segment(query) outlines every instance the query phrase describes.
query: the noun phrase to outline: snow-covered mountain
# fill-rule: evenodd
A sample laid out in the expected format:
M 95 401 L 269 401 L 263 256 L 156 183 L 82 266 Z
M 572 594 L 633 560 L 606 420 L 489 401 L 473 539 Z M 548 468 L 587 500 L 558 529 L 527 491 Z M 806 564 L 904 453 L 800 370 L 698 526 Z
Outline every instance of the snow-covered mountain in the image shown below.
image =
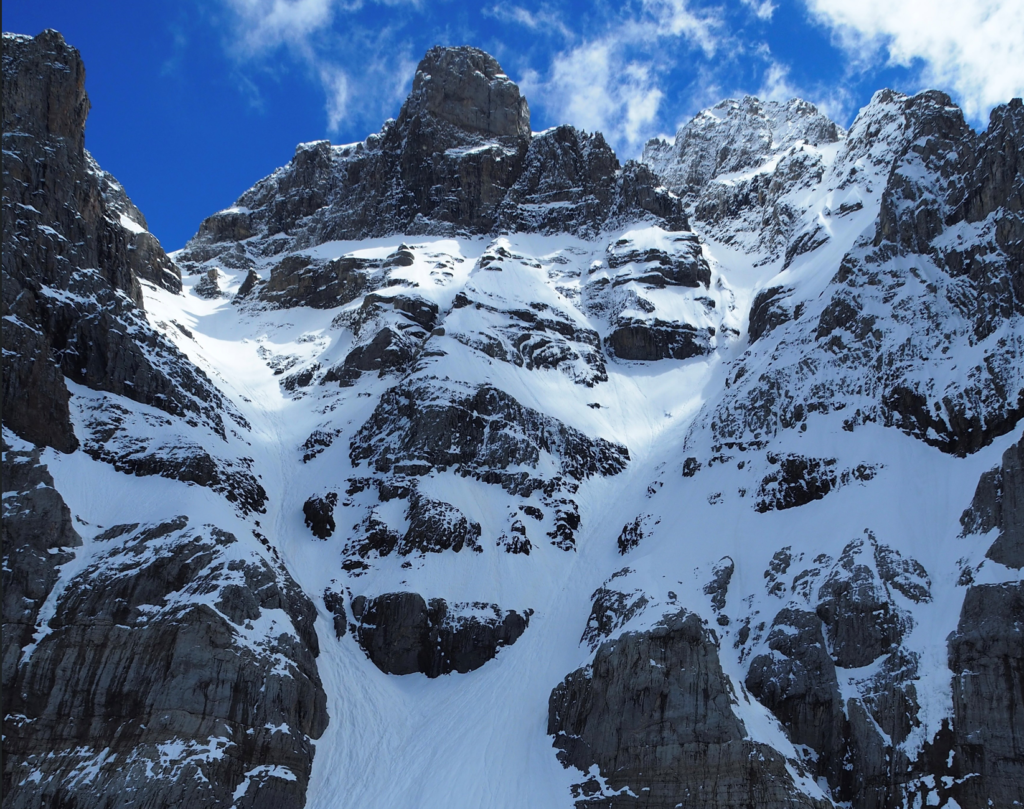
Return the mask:
M 975 134 L 946 95 L 879 92 L 846 132 L 805 102 L 723 101 L 623 166 L 602 137 L 566 126 L 533 134 L 526 100 L 492 57 L 472 48 L 434 48 L 423 58 L 400 116 L 358 145 L 300 144 L 292 161 L 203 222 L 186 248 L 167 257 L 120 186 L 84 150 L 84 68 L 58 33 L 4 36 L 3 437 L 4 807 L 602 807 L 989 807 L 1024 803 L 1024 443 L 1024 110 L 1019 99 L 994 110 L 988 130 Z

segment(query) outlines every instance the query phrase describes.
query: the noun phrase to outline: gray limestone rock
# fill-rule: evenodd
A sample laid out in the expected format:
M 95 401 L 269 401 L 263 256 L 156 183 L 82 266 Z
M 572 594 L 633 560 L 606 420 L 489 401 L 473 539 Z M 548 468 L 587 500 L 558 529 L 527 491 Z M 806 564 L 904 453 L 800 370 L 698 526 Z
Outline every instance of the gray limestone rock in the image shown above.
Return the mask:
M 175 807 L 184 805 L 269 807 L 302 807 L 313 756 L 313 743 L 327 725 L 326 700 L 316 668 L 315 608 L 283 569 L 242 548 L 235 537 L 212 526 L 190 527 L 184 516 L 160 525 L 117 525 L 96 537 L 87 563 L 57 595 L 51 616 L 17 670 L 12 688 L 5 688 L 4 793 L 6 807 L 73 806 Z M 81 779 L 82 766 L 96 768 L 91 778 Z
M 572 311 L 537 301 L 511 301 L 471 282 L 456 296 L 453 308 L 445 320 L 446 335 L 496 360 L 528 369 L 556 369 L 577 383 L 589 387 L 608 380 L 607 371 L 598 333 L 581 325 Z M 528 264 L 532 260 L 511 253 L 500 243 L 489 248 L 479 260 L 478 267 L 487 271 L 503 271 Z M 476 313 L 486 313 L 482 319 Z
M 222 413 L 234 413 L 204 374 L 150 327 L 142 310 L 141 278 L 179 292 L 181 274 L 145 228 L 145 220 L 113 178 L 100 169 L 84 147 L 84 132 L 89 103 L 84 87 L 85 73 L 79 54 L 52 30 L 33 38 L 5 33 L 3 53 L 4 188 L 3 195 L 3 340 L 6 348 L 3 361 L 4 424 L 29 441 L 71 452 L 78 444 L 71 428 L 65 377 L 87 387 L 119 394 L 178 416 L 202 419 L 223 435 Z
M 372 662 L 385 673 L 398 675 L 422 673 L 431 678 L 454 672 L 465 673 L 479 668 L 495 657 L 500 649 L 515 643 L 528 626 L 532 609 L 521 615 L 515 611 L 503 611 L 494 604 L 472 603 L 447 603 L 444 599 L 434 598 L 427 602 L 417 593 L 401 592 L 369 598 L 359 596 L 352 600 L 352 609 L 356 622 L 356 637 Z
M 952 793 L 963 809 L 979 809 L 990 806 L 1010 806 L 1024 803 L 1024 589 L 1019 582 L 1001 584 L 971 586 L 966 593 L 958 627 L 949 639 L 949 666 L 953 673 L 953 716 L 954 750 L 961 778 Z
M 792 454 L 781 455 L 769 452 L 768 462 L 778 467 L 763 478 L 758 487 L 755 509 L 760 512 L 798 507 L 822 498 L 840 484 L 836 469 L 836 458 L 818 459 Z
M 221 297 L 222 292 L 219 286 L 218 273 L 217 268 L 210 268 L 206 273 L 201 280 L 193 289 L 194 294 L 206 299 L 215 299 Z
M 822 296 L 802 299 L 798 289 L 764 289 L 755 299 L 749 318 L 750 347 L 730 382 L 729 393 L 700 417 L 695 436 L 710 432 L 712 446 L 768 440 L 806 426 L 808 413 L 842 413 L 846 430 L 871 422 L 893 427 L 954 455 L 971 454 L 1014 428 L 1024 411 L 1024 396 L 1018 371 L 1024 351 L 1024 339 L 1017 324 L 1024 311 L 1019 292 L 1024 279 L 1024 264 L 1019 253 L 1024 223 L 1017 200 L 1024 194 L 1019 176 L 1013 173 L 1024 134 L 1024 108 L 1014 102 L 993 113 L 990 132 L 974 135 L 959 112 L 942 93 L 927 92 L 911 97 L 885 90 L 877 93 L 839 144 L 836 159 L 816 187 L 833 189 L 852 200 L 828 214 L 840 219 L 865 206 L 854 204 L 883 181 L 879 219 L 849 250 Z M 810 220 L 782 241 L 791 258 L 819 241 Z M 725 239 L 748 221 L 745 213 L 726 211 L 716 238 Z M 947 378 L 947 358 L 969 347 L 972 365 Z M 763 245 L 737 237 L 736 248 L 763 255 Z M 786 192 L 800 196 L 803 179 Z
M 451 48 L 435 47 L 429 50 L 417 67 L 410 95 L 403 108 L 399 126 L 410 119 L 429 116 L 440 120 L 460 130 L 481 133 L 488 136 L 517 138 L 530 136 L 530 113 L 526 99 L 521 95 L 518 86 L 510 80 L 493 57 L 481 50 L 470 47 Z
M 40 611 L 59 578 L 61 566 L 71 561 L 82 541 L 73 524 L 70 510 L 57 490 L 47 467 L 40 462 L 40 449 L 30 446 L 16 449 L 3 443 L 3 577 L 2 688 L 6 696 L 14 687 L 22 651 L 31 644 Z
M 689 227 L 680 200 L 660 186 L 660 181 L 648 167 L 629 160 L 623 167 L 601 133 L 586 134 L 566 124 L 539 134 L 532 139 L 520 173 L 501 204 L 495 230 L 507 232 L 575 233 L 587 237 L 596 236 L 601 230 L 618 224 L 645 219 L 664 224 L 670 230 L 688 231 Z
M 782 287 L 772 287 L 758 292 L 753 301 L 749 315 L 748 337 L 751 344 L 767 333 L 793 318 L 793 312 L 785 304 L 785 296 L 792 291 Z
M 1003 453 L 1000 466 L 982 475 L 969 508 L 964 511 L 960 519 L 963 530 L 961 535 L 986 533 L 998 528 L 998 533 L 986 555 L 998 563 L 1017 569 L 1024 567 L 1024 441 L 1019 441 Z
M 345 256 L 328 262 L 319 262 L 305 256 L 291 254 L 272 266 L 269 280 L 258 288 L 261 300 L 283 307 L 308 306 L 315 308 L 334 308 L 351 302 L 373 285 L 373 274 L 380 270 L 382 262 Z
M 731 557 L 727 556 L 716 562 L 712 570 L 712 579 L 703 587 L 703 592 L 711 597 L 712 608 L 717 612 L 721 612 L 725 606 L 730 582 L 735 571 L 735 563 Z
M 371 417 L 358 431 L 350 444 L 350 458 L 354 464 L 369 460 L 378 472 L 399 471 L 418 475 L 450 468 L 515 490 L 520 480 L 504 472 L 511 466 L 537 468 L 542 452 L 553 455 L 563 474 L 579 481 L 594 474 L 613 475 L 623 470 L 629 456 L 626 448 L 601 439 L 593 439 L 552 418 L 525 407 L 504 392 L 486 385 L 474 390 L 450 390 L 435 383 L 414 382 L 397 385 L 385 392 Z
M 649 600 L 641 590 L 635 589 L 629 592 L 622 591 L 613 583 L 617 579 L 631 572 L 629 568 L 625 568 L 615 574 L 591 595 L 592 609 L 580 641 L 586 644 L 593 650 L 632 619 L 643 612 L 649 604 Z
M 662 234 L 660 246 L 652 246 L 643 236 L 627 233 L 607 246 L 605 262 L 593 264 L 587 273 L 583 299 L 585 310 L 593 316 L 607 318 L 610 330 L 603 344 L 610 355 L 629 361 L 655 361 L 663 359 L 686 359 L 711 353 L 715 348 L 718 319 L 715 315 L 717 303 L 708 293 L 711 277 L 711 270 L 696 236 L 688 232 Z M 688 307 L 690 314 L 680 318 L 678 310 L 662 314 L 655 299 L 664 305 L 665 298 L 655 291 L 673 287 L 675 300 L 691 298 L 694 306 Z
M 361 559 L 386 557 L 393 553 L 403 557 L 450 551 L 457 553 L 465 549 L 482 553 L 480 539 L 482 530 L 479 524 L 470 520 L 457 508 L 451 504 L 424 496 L 418 491 L 416 478 L 408 479 L 392 477 L 388 479 L 363 479 L 349 489 L 350 495 L 364 488 L 376 488 L 378 501 L 383 504 L 396 499 L 405 500 L 404 524 L 392 526 L 378 513 L 379 506 L 371 506 L 362 521 L 355 526 L 343 550 L 347 557 Z
M 847 735 L 843 698 L 839 691 L 835 665 L 827 651 L 820 619 L 811 611 L 785 608 L 776 615 L 767 639 L 769 653 L 760 655 L 751 660 L 745 683 L 747 689 L 778 718 L 786 728 L 792 741 L 812 748 L 818 756 L 816 764 L 817 774 L 838 788 L 844 781 Z
M 333 240 L 391 235 L 514 232 L 574 233 L 591 238 L 604 229 L 646 219 L 674 230 L 688 230 L 680 200 L 661 186 L 661 180 L 646 166 L 630 161 L 623 167 L 600 134 L 588 135 L 567 126 L 532 136 L 527 101 L 492 57 L 474 47 L 432 48 L 418 66 L 411 93 L 396 120 L 386 122 L 380 132 L 353 146 L 333 147 L 325 141 L 299 145 L 291 163 L 253 186 L 231 207 L 208 218 L 178 258 L 188 272 L 200 271 L 208 261 L 247 269 L 257 260 Z M 328 273 L 306 269 L 312 275 L 311 290 L 329 292 L 332 283 Z
M 95 459 L 108 463 L 119 471 L 142 477 L 155 475 L 205 487 L 221 494 L 242 512 L 264 513 L 268 494 L 253 471 L 253 459 L 216 453 L 220 445 L 219 439 L 208 440 L 204 447 L 188 429 L 190 423 L 183 424 L 161 414 L 146 413 L 141 416 L 114 397 L 107 395 L 88 397 L 82 395 L 76 401 L 82 420 L 82 450 Z M 207 433 L 212 439 L 215 434 Z
M 805 764 L 829 784 L 833 797 L 859 809 L 873 809 L 898 805 L 921 784 L 931 764 L 910 762 L 904 743 L 920 724 L 918 694 L 918 656 L 901 645 L 910 620 L 894 598 L 894 592 L 914 602 L 931 601 L 930 582 L 922 565 L 870 537 L 850 543 L 828 573 L 822 571 L 830 560 L 822 555 L 813 560 L 819 566 L 792 574 L 791 569 L 803 558 L 785 547 L 775 555 L 766 573 L 768 591 L 784 599 L 790 591 L 795 598 L 776 615 L 765 643 L 768 648 L 751 659 L 745 683 L 748 690 L 778 718 L 794 743 L 810 749 Z M 857 669 L 877 661 L 868 674 L 856 674 Z M 815 603 L 814 584 L 824 575 Z M 797 605 L 806 600 L 811 610 Z
M 424 344 L 437 321 L 438 309 L 436 304 L 416 295 L 401 293 L 389 295 L 384 292 L 372 292 L 366 295 L 356 312 L 342 314 L 338 320 L 351 326 L 355 336 L 355 343 L 341 363 L 329 368 L 320 380 L 322 384 L 337 383 L 343 386 L 351 386 L 365 373 L 376 372 L 380 377 L 407 372 L 412 367 L 424 348 Z M 405 252 L 411 257 L 412 252 L 399 249 L 398 254 Z
M 627 633 L 600 645 L 591 664 L 568 675 L 552 692 L 549 701 L 548 733 L 553 736 L 560 762 L 588 774 L 596 764 L 600 779 L 592 777 L 573 788 L 577 807 L 589 809 L 620 807 L 671 809 L 681 804 L 704 809 L 731 807 L 819 807 L 823 804 L 802 794 L 793 781 L 783 758 L 770 748 L 749 740 L 744 725 L 733 712 L 734 695 L 719 662 L 717 640 L 696 615 L 685 610 L 665 618 L 646 632 Z
M 784 104 L 746 96 L 741 99 L 728 99 L 701 113 L 678 130 L 673 144 L 660 140 L 651 140 L 645 147 L 643 160 L 665 179 L 671 188 L 681 194 L 696 194 L 720 174 L 756 167 L 774 152 L 780 152 L 802 140 L 817 145 L 833 143 L 843 137 L 844 132 L 809 103 L 795 98 Z
M 338 502 L 338 495 L 334 492 L 330 492 L 323 496 L 310 496 L 303 505 L 304 520 L 306 525 L 317 538 L 326 539 L 332 535 L 335 529 L 334 509 Z
M 876 573 L 868 554 L 873 543 L 858 539 L 848 543 L 833 569 L 819 589 L 817 613 L 824 623 L 833 657 L 837 664 L 845 668 L 856 668 L 868 664 L 897 647 L 910 626 L 910 618 L 895 605 L 882 579 Z
M 605 344 L 609 353 L 622 360 L 645 361 L 655 361 L 663 359 L 681 360 L 708 354 L 712 351 L 711 340 L 715 333 L 714 327 L 699 329 L 689 324 L 663 320 L 656 318 L 648 320 L 620 318 L 611 334 L 606 339 Z

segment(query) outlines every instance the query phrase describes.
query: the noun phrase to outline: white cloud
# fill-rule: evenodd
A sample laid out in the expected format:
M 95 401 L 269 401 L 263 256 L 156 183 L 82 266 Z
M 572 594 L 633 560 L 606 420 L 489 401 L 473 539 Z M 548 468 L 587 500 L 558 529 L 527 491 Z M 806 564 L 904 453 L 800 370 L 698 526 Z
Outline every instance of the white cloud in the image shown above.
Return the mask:
M 782 64 L 772 61 L 769 65 L 762 80 L 762 85 L 755 95 L 763 100 L 783 102 L 795 97 L 802 97 L 801 91 L 790 82 L 789 75 L 789 68 Z
M 671 37 L 684 37 L 702 49 L 707 57 L 713 56 L 719 45 L 718 29 L 720 24 L 716 15 L 706 10 L 699 14 L 690 10 L 688 0 L 643 0 L 643 7 L 649 16 L 628 27 L 627 36 L 632 39 L 653 41 Z
M 678 39 L 712 57 L 721 45 L 721 24 L 714 12 L 692 12 L 686 0 L 643 0 L 640 14 L 636 17 L 612 20 L 603 35 L 578 44 L 556 55 L 546 79 L 530 71 L 521 83 L 527 97 L 538 100 L 554 119 L 570 123 L 585 130 L 602 132 L 617 150 L 635 154 L 652 133 L 664 95 L 660 85 L 663 76 L 678 60 Z
M 762 20 L 770 21 L 777 6 L 770 0 L 742 0 L 743 5 L 747 6 L 753 12 L 755 16 Z
M 485 14 L 503 22 L 518 24 L 538 33 L 553 32 L 568 40 L 574 39 L 574 35 L 570 28 L 566 25 L 558 14 L 546 9 L 532 11 L 523 7 L 514 5 L 499 4 L 484 10 Z
M 872 0 L 806 0 L 814 17 L 833 29 L 841 45 L 856 63 L 867 64 L 881 51 L 886 52 L 891 63 L 912 67 L 918 59 L 923 63 L 922 83 L 952 92 L 970 119 L 981 121 L 991 107 L 1024 93 L 1024 2 L 1018 0 Z
M 235 55 L 252 58 L 258 57 L 283 45 L 292 47 L 304 53 L 311 52 L 309 37 L 316 32 L 331 26 L 335 11 L 335 0 L 226 0 L 226 5 L 236 16 L 236 29 L 239 36 L 234 44 Z
M 270 58 L 283 49 L 307 68 L 311 77 L 320 83 L 325 97 L 325 112 L 329 132 L 340 131 L 354 107 L 360 118 L 377 115 L 403 96 L 415 64 L 407 56 L 403 47 L 385 44 L 389 31 L 385 28 L 368 33 L 351 26 L 336 25 L 339 16 L 361 10 L 364 0 L 222 0 L 232 17 L 232 29 L 228 50 L 239 63 L 252 63 L 270 69 Z M 335 57 L 340 52 L 350 52 L 357 48 L 360 52 L 357 82 Z M 421 0 L 373 0 L 378 4 L 390 6 L 402 5 L 418 7 Z M 249 77 L 243 77 L 249 86 L 256 88 Z
M 796 97 L 814 104 L 820 112 L 842 125 L 849 115 L 851 101 L 848 91 L 841 87 L 833 87 L 826 90 L 820 87 L 814 88 L 802 87 L 792 82 L 789 67 L 770 58 L 760 87 L 754 94 L 759 98 L 768 101 L 785 102 Z
M 348 78 L 344 71 L 337 67 L 325 64 L 320 67 L 320 80 L 327 94 L 326 109 L 328 117 L 328 129 L 333 132 L 338 131 L 345 117 L 349 96 Z

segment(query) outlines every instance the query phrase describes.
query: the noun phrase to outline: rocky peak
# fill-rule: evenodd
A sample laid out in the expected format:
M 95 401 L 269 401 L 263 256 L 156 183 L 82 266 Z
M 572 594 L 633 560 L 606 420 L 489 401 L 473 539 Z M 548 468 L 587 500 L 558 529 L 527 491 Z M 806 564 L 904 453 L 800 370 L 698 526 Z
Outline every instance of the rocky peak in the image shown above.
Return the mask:
M 299 146 L 292 161 L 244 192 L 232 207 L 211 215 L 177 258 L 188 272 L 207 273 L 208 263 L 250 270 L 269 256 L 333 241 L 402 234 L 571 233 L 592 239 L 603 230 L 638 221 L 656 222 L 672 230 L 689 229 L 680 199 L 665 189 L 661 180 L 650 168 L 630 160 L 623 166 L 600 133 L 587 134 L 566 125 L 532 136 L 527 101 L 491 55 L 472 47 L 434 47 L 421 60 L 409 95 L 397 120 L 390 120 L 362 143 L 335 147 L 325 140 Z
M 63 138 L 73 153 L 81 157 L 84 150 L 84 128 L 90 105 L 85 89 L 85 69 L 78 51 L 67 44 L 59 32 L 49 29 L 36 37 L 7 33 L 3 33 L 3 130 L 5 134 L 17 132 L 41 138 Z
M 404 104 L 398 120 L 399 129 L 406 129 L 414 118 L 433 118 L 465 132 L 493 137 L 530 138 L 530 108 L 518 87 L 504 72 L 494 57 L 476 48 L 464 47 L 435 47 L 430 49 L 418 65 L 411 93 Z
M 845 132 L 808 102 L 795 98 L 785 103 L 764 101 L 749 95 L 739 99 L 728 99 L 698 114 L 689 122 L 678 129 L 673 144 L 659 138 L 647 142 L 642 159 L 664 178 L 669 188 L 678 193 L 696 194 L 711 180 L 721 175 L 758 166 L 770 157 L 803 141 L 816 146 L 835 142 L 845 137 Z
M 221 416 L 208 403 L 221 400 L 201 373 L 196 375 L 175 348 L 151 331 L 143 311 L 142 280 L 175 292 L 181 289 L 180 272 L 147 229 L 145 219 L 116 180 L 101 169 L 85 148 L 85 124 L 90 106 L 85 89 L 85 70 L 79 54 L 56 31 L 48 30 L 35 37 L 3 34 L 3 241 L 2 280 L 4 424 L 25 440 L 70 452 L 78 445 L 68 411 L 69 394 L 64 377 L 94 390 L 122 395 L 177 415 L 204 410 L 222 434 Z

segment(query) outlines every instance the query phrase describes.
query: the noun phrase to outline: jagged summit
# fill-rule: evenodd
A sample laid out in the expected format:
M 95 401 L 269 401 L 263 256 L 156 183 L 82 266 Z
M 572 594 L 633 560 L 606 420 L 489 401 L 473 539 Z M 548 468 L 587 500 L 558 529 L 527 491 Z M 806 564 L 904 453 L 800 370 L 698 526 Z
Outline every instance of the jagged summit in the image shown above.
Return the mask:
M 418 65 L 410 94 L 403 106 L 397 123 L 400 129 L 406 129 L 414 118 L 429 116 L 445 122 L 458 129 L 491 137 L 530 138 L 530 112 L 526 98 L 521 95 L 519 88 L 504 72 L 493 56 L 473 47 L 438 47 L 430 49 Z
M 653 221 L 673 230 L 688 230 L 681 203 L 648 167 L 629 160 L 624 167 L 600 133 L 587 134 L 565 125 L 534 136 L 530 131 L 529 104 L 495 59 L 476 47 L 434 48 L 421 60 L 410 93 L 397 120 L 390 120 L 363 142 L 341 147 L 321 141 L 300 145 L 292 161 L 242 194 L 233 206 L 206 219 L 179 257 L 186 271 L 205 271 L 199 266 L 213 259 L 237 268 L 255 267 L 261 258 L 332 241 L 405 234 L 569 233 L 592 238 L 602 231 L 628 222 Z
M 40 138 L 62 138 L 70 145 L 70 152 L 80 155 L 84 152 L 85 123 L 91 107 L 85 88 L 85 69 L 77 50 L 68 45 L 59 32 L 48 28 L 36 37 L 4 32 L 3 37 L 4 95 L 3 133 L 22 133 Z
M 670 188 L 680 194 L 697 194 L 711 180 L 723 174 L 741 171 L 758 165 L 771 155 L 778 154 L 802 140 L 816 147 L 835 142 L 845 137 L 845 131 L 808 102 L 796 98 L 784 103 L 762 100 L 749 95 L 739 99 L 727 99 L 701 112 L 678 130 L 673 143 L 655 138 L 646 144 L 642 160 L 663 177 Z

